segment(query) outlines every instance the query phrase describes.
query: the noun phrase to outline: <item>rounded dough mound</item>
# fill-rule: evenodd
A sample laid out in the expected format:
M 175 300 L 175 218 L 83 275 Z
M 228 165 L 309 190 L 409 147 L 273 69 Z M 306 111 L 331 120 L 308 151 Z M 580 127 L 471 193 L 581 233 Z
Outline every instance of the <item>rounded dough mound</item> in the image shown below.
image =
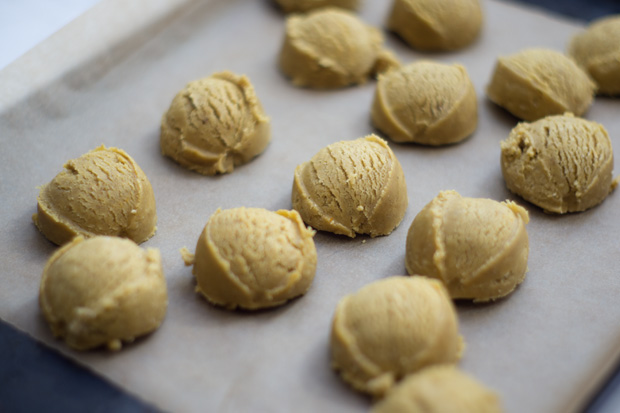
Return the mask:
M 262 107 L 248 78 L 224 71 L 190 83 L 174 97 L 170 107 L 162 118 L 160 143 L 162 154 L 169 157 L 190 170 L 206 175 L 232 172 L 234 167 L 248 162 L 264 151 L 271 138 L 270 123 Z
M 101 235 L 127 237 L 138 243 L 142 243 L 154 235 L 157 221 L 154 195 L 151 185 L 143 171 L 127 153 L 120 149 L 101 146 L 81 156 L 66 163 L 63 170 L 49 183 L 42 186 L 38 197 L 37 213 L 33 215 L 33 221 L 46 238 L 60 246 L 78 235 L 86 238 Z
M 55 336 L 64 339 L 68 345 L 77 350 L 85 350 L 105 345 L 114 350 L 121 349 L 121 342 L 132 342 L 135 338 L 157 329 L 163 321 L 167 308 L 167 295 L 166 282 L 163 275 L 159 250 L 150 248 L 143 250 L 130 240 L 114 237 L 99 236 L 85 240 L 80 236 L 54 253 L 45 266 L 41 280 L 39 300 L 41 309 Z
M 320 89 L 344 87 L 348 85 L 365 83 L 370 75 L 398 65 L 398 61 L 392 53 L 382 49 L 383 37 L 379 30 L 365 24 L 353 13 L 337 8 L 324 8 L 302 15 L 294 15 L 287 18 L 285 39 L 279 57 L 279 64 L 284 74 L 292 79 L 293 84 Z
M 529 220 L 527 210 L 509 201 L 501 203 L 490 199 L 472 198 L 463 198 L 455 191 L 442 191 L 416 216 L 409 229 L 406 244 L 406 267 L 409 274 L 422 274 L 442 281 L 453 299 L 463 298 L 481 302 L 492 300 L 508 295 L 525 278 L 529 248 L 528 236 L 525 227 Z
M 331 353 L 332 367 L 340 372 L 342 378 L 356 389 L 380 397 L 397 382 L 407 375 L 434 364 L 456 363 L 461 357 L 463 342 L 458 332 L 458 322 L 453 304 L 440 282 L 423 277 L 403 277 L 397 276 L 374 282 L 340 300 L 333 319 L 331 335 Z
M 397 142 L 413 142 L 430 145 L 440 145 L 458 142 L 472 134 L 478 125 L 477 100 L 474 88 L 465 68 L 460 65 L 449 65 L 427 61 L 419 61 L 379 76 L 371 113 L 372 120 L 376 127 Z
M 585 31 L 575 36 L 570 43 L 568 53 L 587 71 L 597 84 L 599 93 L 610 95 L 620 95 L 620 14 L 594 21 Z
M 438 51 L 456 50 L 471 44 L 478 36 L 481 30 L 483 19 L 482 9 L 479 0 L 394 0 L 387 24 L 388 28 L 399 35 L 412 47 L 419 50 Z
M 426 368 L 420 372 L 409 376 L 391 390 L 386 397 L 373 407 L 372 413 L 444 413 L 448 412 L 471 413 L 499 413 L 503 411 L 498 396 L 479 382 L 452 366 L 444 365 Z
M 598 123 L 575 117 L 571 114 L 547 117 L 533 123 L 519 123 L 511 132 L 508 138 L 501 142 L 501 160 L 502 172 L 508 189 L 548 212 L 561 214 L 569 212 L 583 211 L 601 203 L 616 185 L 612 178 L 613 160 L 613 152 L 610 139 L 604 127 Z
M 309 161 L 299 165 L 295 170 L 292 197 L 293 208 L 299 212 L 305 223 L 316 229 L 354 237 L 358 234 L 368 234 L 372 237 L 390 234 L 402 221 L 408 204 L 407 191 L 402 167 L 385 141 L 373 135 L 354 140 L 337 142 L 322 149 Z
M 357 10 L 359 6 L 360 0 L 276 0 L 277 3 L 285 13 L 300 12 L 307 12 L 314 9 L 329 7 L 335 7 L 352 10 Z
M 252 310 L 277 306 L 291 299 L 304 294 L 309 288 L 315 275 L 317 256 L 313 239 L 314 231 L 305 227 L 297 211 L 281 210 L 274 212 L 256 208 L 235 208 L 224 210 L 218 210 L 211 216 L 197 242 L 195 256 L 185 260 L 187 265 L 194 263 L 193 273 L 197 281 L 197 290 L 211 303 L 231 309 L 238 307 Z
M 527 49 L 513 55 L 498 58 L 491 81 L 487 88 L 487 94 L 490 100 L 507 110 L 515 116 L 528 121 L 533 121 L 549 115 L 562 114 L 567 111 L 580 115 L 586 112 L 592 103 L 595 91 L 595 85 L 586 73 L 572 60 L 561 53 L 546 49 Z

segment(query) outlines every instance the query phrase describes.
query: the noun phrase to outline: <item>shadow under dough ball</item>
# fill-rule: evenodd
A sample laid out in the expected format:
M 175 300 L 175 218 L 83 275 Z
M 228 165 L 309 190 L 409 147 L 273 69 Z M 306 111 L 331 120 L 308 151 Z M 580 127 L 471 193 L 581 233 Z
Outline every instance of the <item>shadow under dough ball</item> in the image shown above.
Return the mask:
M 126 237 L 138 243 L 144 242 L 155 234 L 157 220 L 154 194 L 150 183 L 143 171 L 127 153 L 120 149 L 101 146 L 75 159 L 70 160 L 64 165 L 64 169 L 51 182 L 42 186 L 38 197 L 37 213 L 33 215 L 33 221 L 42 234 L 52 242 L 62 245 L 78 235 L 86 238 L 101 235 Z
M 275 0 L 275 1 L 285 13 L 306 12 L 315 9 L 327 7 L 336 7 L 344 9 L 355 10 L 359 9 L 360 0 Z
M 408 43 L 414 49 L 429 51 L 444 51 L 460 49 L 472 43 L 479 35 L 483 22 L 483 14 L 479 0 L 394 0 L 393 4 L 387 23 L 388 29 L 396 33 Z
M 311 285 L 315 275 L 317 256 L 313 238 L 315 232 L 306 227 L 296 211 L 281 210 L 274 212 L 263 209 L 243 207 L 217 211 L 211 216 L 198 240 L 194 256 L 186 253 L 184 257 L 186 265 L 194 265 L 192 271 L 197 281 L 197 289 L 209 302 L 229 309 L 242 308 L 252 310 L 277 306 L 305 293 Z
M 402 221 L 408 204 L 407 191 L 403 170 L 399 162 L 385 141 L 373 135 L 354 140 L 337 142 L 322 149 L 307 162 L 301 164 L 295 169 L 292 193 L 292 207 L 298 211 L 305 223 L 316 229 L 344 235 L 354 238 L 357 234 L 368 234 L 372 237 L 390 234 Z
M 478 123 L 477 102 L 475 90 L 465 68 L 460 65 L 449 65 L 427 61 L 419 61 L 380 75 L 377 84 L 370 116 L 375 126 L 395 142 L 412 142 L 435 146 L 459 142 L 474 132 Z
M 584 211 L 601 203 L 618 183 L 612 179 L 613 161 L 613 153 L 611 141 L 605 128 L 598 123 L 575 117 L 571 114 L 547 117 L 532 123 L 519 123 L 511 132 L 508 138 L 501 142 L 501 164 L 503 176 L 508 189 L 548 212 L 561 214 L 569 212 Z
M 546 49 L 526 49 L 515 54 L 498 58 L 490 83 L 487 87 L 487 95 L 491 101 L 504 108 L 518 118 L 528 121 L 533 121 L 549 115 L 562 114 L 568 111 L 580 115 L 586 112 L 592 103 L 596 88 L 593 82 L 586 73 L 571 59 L 559 52 Z
M 579 65 L 585 69 L 598 85 L 598 93 L 609 95 L 620 95 L 620 14 L 596 20 L 583 32 L 573 37 L 568 49 L 568 53 Z
M 406 267 L 409 274 L 422 274 L 442 281 L 453 299 L 471 299 L 475 302 L 483 302 L 500 298 L 509 294 L 523 281 L 526 273 L 529 249 L 529 241 L 525 226 L 529 221 L 528 213 L 525 209 L 509 201 L 500 203 L 489 199 L 461 197 L 456 191 L 442 191 L 417 214 L 409 229 L 406 242 Z
M 332 368 L 340 372 L 342 379 L 357 390 L 376 396 L 381 396 L 404 377 L 425 367 L 436 364 L 454 364 L 460 359 L 464 344 L 458 332 L 458 321 L 454 306 L 443 286 L 439 281 L 420 276 L 394 276 L 368 284 L 355 293 L 346 296 L 339 301 L 333 319 L 330 343 Z
M 175 96 L 168 110 L 163 116 L 161 123 L 160 147 L 163 155 L 168 156 L 184 167 L 204 175 L 212 175 L 232 172 L 235 167 L 246 163 L 264 151 L 271 138 L 270 121 L 266 115 L 249 79 L 245 76 L 225 71 L 191 82 Z
M 165 316 L 168 303 L 166 281 L 163 275 L 159 250 L 150 248 L 144 250 L 130 240 L 114 237 L 99 236 L 85 240 L 79 237 L 55 252 L 44 267 L 40 287 L 39 302 L 43 314 L 55 336 L 62 338 L 71 347 L 80 351 L 106 345 L 113 350 L 121 349 L 122 342 L 131 342 L 137 337 L 153 331 L 159 327 Z

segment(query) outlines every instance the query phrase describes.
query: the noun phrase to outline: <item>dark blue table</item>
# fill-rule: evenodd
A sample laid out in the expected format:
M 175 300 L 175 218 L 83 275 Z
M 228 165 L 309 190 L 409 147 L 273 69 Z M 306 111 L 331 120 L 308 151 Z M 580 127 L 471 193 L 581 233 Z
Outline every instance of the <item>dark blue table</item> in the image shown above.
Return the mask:
M 158 412 L 156 408 L 125 393 L 114 385 L 99 377 L 53 350 L 35 341 L 6 323 L 0 321 L 0 413 L 35 412 L 113 412 L 117 413 Z M 530 4 L 560 14 L 587 21 L 611 14 L 620 14 L 620 0 L 519 0 L 520 2 Z M 590 402 L 585 412 L 597 413 L 604 407 L 611 394 L 620 391 L 620 365 L 606 384 Z

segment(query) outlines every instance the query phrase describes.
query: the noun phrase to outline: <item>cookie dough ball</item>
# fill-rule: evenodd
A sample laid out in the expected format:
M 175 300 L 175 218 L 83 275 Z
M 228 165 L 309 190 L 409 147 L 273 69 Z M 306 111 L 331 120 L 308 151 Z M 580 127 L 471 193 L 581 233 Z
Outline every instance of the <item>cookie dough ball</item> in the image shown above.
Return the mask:
M 219 210 L 211 216 L 197 242 L 195 257 L 185 253 L 186 265 L 194 264 L 193 273 L 197 281 L 197 290 L 211 303 L 231 309 L 238 307 L 252 310 L 277 306 L 305 293 L 309 288 L 314 278 L 317 260 L 317 256 L 313 239 L 314 231 L 306 227 L 296 211 L 281 210 L 274 212 L 256 208 L 237 208 L 225 210 Z
M 294 15 L 287 18 L 285 40 L 279 56 L 279 65 L 284 74 L 292 79 L 294 85 L 315 88 L 338 88 L 353 84 L 365 83 L 369 76 L 381 70 L 387 70 L 399 63 L 394 55 L 382 49 L 383 37 L 379 30 L 365 24 L 353 13 L 338 8 L 326 8 L 310 12 L 305 15 Z
M 416 49 L 430 51 L 443 51 L 460 49 L 472 43 L 478 36 L 481 30 L 483 19 L 482 9 L 479 0 L 394 0 L 387 24 L 388 28 L 399 35 L 412 47 Z
M 402 167 L 385 141 L 373 135 L 354 140 L 337 142 L 322 149 L 309 161 L 301 164 L 295 170 L 292 194 L 292 204 L 306 223 L 316 229 L 344 235 L 354 238 L 357 234 L 368 234 L 372 237 L 390 234 L 402 221 L 408 204 L 407 191 Z
M 471 299 L 475 302 L 482 302 L 492 300 L 508 295 L 525 278 L 529 248 L 528 237 L 525 226 L 529 221 L 527 210 L 509 201 L 499 202 L 488 199 L 462 197 L 455 191 L 443 191 L 416 215 L 409 229 L 406 242 L 406 267 L 409 274 L 422 274 L 442 281 L 453 299 Z
M 342 378 L 356 389 L 380 397 L 397 382 L 407 375 L 430 365 L 456 363 L 461 357 L 463 343 L 458 331 L 458 322 L 453 304 L 440 282 L 423 277 L 400 277 L 396 276 L 374 282 L 364 287 L 355 293 L 344 297 L 338 304 L 333 321 L 331 336 L 331 353 L 332 367 L 340 372 Z
M 501 163 L 504 179 L 509 190 L 549 212 L 561 214 L 569 212 L 583 211 L 601 203 L 616 185 L 612 178 L 613 160 L 613 152 L 610 139 L 604 126 L 566 113 L 565 115 L 547 117 L 533 123 L 520 123 L 511 132 L 508 138 L 501 143 Z
M 448 412 L 471 413 L 501 413 L 502 409 L 498 396 L 479 382 L 452 366 L 444 365 L 426 368 L 420 372 L 409 376 L 391 390 L 384 399 L 373 407 L 372 413 L 444 413 Z
M 515 116 L 528 121 L 533 121 L 549 115 L 560 114 L 569 111 L 578 115 L 585 113 L 592 103 L 595 92 L 595 85 L 586 73 L 569 58 L 556 51 L 544 49 L 528 49 L 512 55 L 498 58 L 491 81 L 487 88 L 487 94 L 490 100 L 507 110 Z
M 159 327 L 163 320 L 167 309 L 167 291 L 165 279 L 163 275 L 159 250 L 150 248 L 145 250 L 129 240 L 116 237 L 98 236 L 85 240 L 80 236 L 54 253 L 44 268 L 40 288 L 39 302 L 43 314 L 55 336 L 62 338 L 71 347 L 78 350 L 90 349 L 105 345 L 114 350 L 120 349 L 123 342 L 131 342 L 137 337 L 153 331 Z
M 419 61 L 379 76 L 371 112 L 372 121 L 376 127 L 397 142 L 413 142 L 430 145 L 440 145 L 458 142 L 472 134 L 478 125 L 477 100 L 474 88 L 465 68 L 460 65 L 449 65 L 427 61 Z
M 580 66 L 584 68 L 595 81 L 598 86 L 598 93 L 612 95 L 620 95 L 620 14 L 595 21 L 583 32 L 575 36 L 571 41 L 568 52 L 570 56 L 574 58 Z
M 345 9 L 354 10 L 358 9 L 360 0 L 276 0 L 276 2 L 285 13 L 300 12 L 307 12 L 311 10 L 331 6 Z
M 234 167 L 248 162 L 264 151 L 271 138 L 270 122 L 263 109 L 248 78 L 224 71 L 190 83 L 174 97 L 170 107 L 162 118 L 160 143 L 162 154 L 169 157 L 190 170 L 206 175 L 232 172 Z
M 41 187 L 38 198 L 37 213 L 32 217 L 35 224 L 44 236 L 54 243 L 62 245 L 78 235 L 88 238 L 98 235 L 105 235 L 127 237 L 138 243 L 142 243 L 155 234 L 157 220 L 154 195 L 151 185 L 143 171 L 127 153 L 120 149 L 101 146 L 76 159 L 70 160 L 64 165 L 64 169 L 49 183 Z

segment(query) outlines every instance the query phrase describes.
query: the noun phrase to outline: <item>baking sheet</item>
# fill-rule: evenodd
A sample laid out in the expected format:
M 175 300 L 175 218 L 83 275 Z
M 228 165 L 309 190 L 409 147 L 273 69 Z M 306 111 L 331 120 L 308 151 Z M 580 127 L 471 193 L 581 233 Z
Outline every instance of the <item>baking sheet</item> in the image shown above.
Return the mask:
M 104 0 L 90 12 L 0 73 L 0 215 L 3 230 L 0 234 L 0 317 L 155 405 L 171 411 L 309 411 L 354 412 L 367 410 L 371 401 L 347 387 L 329 368 L 328 335 L 333 310 L 341 297 L 376 279 L 404 273 L 404 249 L 407 230 L 416 213 L 442 189 L 455 189 L 465 196 L 515 200 L 530 210 L 530 270 L 524 283 L 508 298 L 489 305 L 457 304 L 462 331 L 468 346 L 460 366 L 499 392 L 507 412 L 563 412 L 577 410 L 615 359 L 620 338 L 620 279 L 616 271 L 620 248 L 620 221 L 618 192 L 590 212 L 550 217 L 506 191 L 499 166 L 499 141 L 505 139 L 517 120 L 488 102 L 483 94 L 497 55 L 513 53 L 525 47 L 542 46 L 563 51 L 569 39 L 582 25 L 503 2 L 484 1 L 486 20 L 482 38 L 469 49 L 447 54 L 419 54 L 389 34 L 386 42 L 405 62 L 426 58 L 466 65 L 479 97 L 480 120 L 476 133 L 462 144 L 441 148 L 390 144 L 402 164 L 408 186 L 409 206 L 402 224 L 389 237 L 350 239 L 319 232 L 315 237 L 319 260 L 314 284 L 305 296 L 277 309 L 258 312 L 230 312 L 213 307 L 194 293 L 194 282 L 178 251 L 183 245 L 192 249 L 208 217 L 218 208 L 246 206 L 288 210 L 294 168 L 327 144 L 372 133 L 369 114 L 375 83 L 333 91 L 315 91 L 293 87 L 277 70 L 276 61 L 284 30 L 284 18 L 267 0 L 139 1 Z M 55 248 L 39 234 L 30 219 L 36 208 L 37 187 L 52 179 L 66 161 L 102 144 L 124 148 L 138 162 L 153 184 L 159 220 L 157 235 L 142 246 L 160 248 L 169 289 L 169 313 L 159 331 L 117 352 L 73 352 L 54 339 L 38 312 L 37 291 L 43 265 Z M 272 122 L 273 141 L 262 155 L 228 175 L 207 178 L 183 169 L 159 153 L 159 121 L 175 93 L 188 82 L 223 69 L 248 74 Z M 615 148 L 620 148 L 620 101 L 598 97 L 586 117 L 606 125 Z M 365 1 L 360 15 L 368 22 L 381 27 L 390 5 L 388 0 Z

